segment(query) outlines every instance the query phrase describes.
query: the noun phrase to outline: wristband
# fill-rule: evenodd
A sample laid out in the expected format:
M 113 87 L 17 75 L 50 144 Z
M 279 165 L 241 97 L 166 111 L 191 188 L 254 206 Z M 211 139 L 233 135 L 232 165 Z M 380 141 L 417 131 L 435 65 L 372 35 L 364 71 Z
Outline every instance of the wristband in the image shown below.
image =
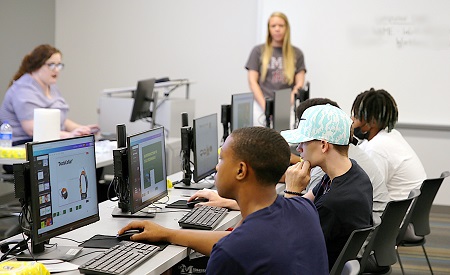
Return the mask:
M 284 190 L 284 193 L 287 194 L 301 196 L 303 195 L 299 192 L 292 191 L 286 190 Z

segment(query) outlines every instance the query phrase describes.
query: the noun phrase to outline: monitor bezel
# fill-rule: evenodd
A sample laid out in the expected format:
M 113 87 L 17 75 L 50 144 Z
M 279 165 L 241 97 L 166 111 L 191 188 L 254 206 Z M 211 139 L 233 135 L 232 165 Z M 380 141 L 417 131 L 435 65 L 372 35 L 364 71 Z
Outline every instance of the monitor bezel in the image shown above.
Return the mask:
M 218 162 L 218 135 L 217 114 L 215 113 L 209 115 L 194 119 L 193 121 L 192 134 L 192 149 L 194 157 L 194 162 L 193 181 L 196 183 L 204 179 L 208 176 L 212 174 L 216 171 L 216 166 Z M 215 155 L 216 153 L 216 162 L 213 167 L 201 174 L 199 174 L 198 167 L 198 161 L 197 138 L 197 126 L 202 119 L 211 119 L 211 121 L 214 121 L 215 127 L 215 140 L 216 144 L 215 151 L 213 147 L 213 151 Z
M 133 192 L 133 186 L 131 180 L 133 175 L 132 170 L 132 160 L 131 147 L 132 147 L 131 143 L 132 139 L 137 138 L 141 136 L 149 135 L 151 133 L 158 134 L 158 133 L 162 135 L 162 147 L 163 153 L 162 155 L 164 159 L 163 164 L 164 165 L 163 170 L 163 177 L 167 180 L 167 158 L 165 149 L 165 144 L 164 127 L 161 126 L 148 130 L 128 136 L 127 135 L 128 167 L 128 181 L 127 183 L 130 191 L 129 195 L 130 209 L 131 215 L 145 208 L 164 197 L 168 195 L 168 191 L 167 184 L 164 184 L 165 188 L 163 192 L 149 199 L 142 203 L 138 204 L 134 201 Z
M 249 92 L 251 93 L 244 93 L 234 94 L 232 95 L 231 104 L 231 115 L 230 126 L 231 132 L 239 128 L 236 128 L 235 121 L 236 106 L 237 101 L 245 99 L 246 100 L 248 99 L 251 104 L 250 111 L 250 122 L 252 127 L 253 125 L 253 119 L 254 121 L 253 114 L 253 107 L 254 97 L 253 93 Z
M 275 91 L 274 97 L 273 108 L 272 121 L 272 125 L 273 129 L 279 132 L 290 129 L 291 106 L 290 102 L 291 98 L 291 89 L 287 88 L 288 89 L 283 89 Z
M 48 231 L 40 234 L 38 232 L 38 228 L 37 224 L 40 219 L 39 196 L 39 185 L 37 177 L 33 176 L 37 172 L 34 164 L 33 147 L 44 144 L 53 143 L 57 144 L 66 142 L 69 140 L 79 140 L 86 139 L 86 142 L 94 142 L 94 150 L 93 154 L 94 160 L 94 170 L 96 170 L 95 151 L 95 139 L 94 135 L 89 135 L 85 136 L 75 137 L 65 139 L 37 142 L 26 143 L 26 156 L 29 163 L 30 183 L 30 191 L 31 195 L 30 206 L 31 215 L 33 223 L 31 227 L 31 238 L 34 244 L 39 244 L 59 235 L 69 232 L 73 230 L 96 222 L 100 220 L 97 192 L 98 192 L 97 185 L 95 195 L 91 197 L 96 200 L 97 210 L 95 214 Z M 97 181 L 96 175 L 94 172 L 95 182 L 95 186 Z
M 156 112 L 150 110 L 151 103 L 155 100 L 154 87 L 155 82 L 155 78 L 149 78 L 151 79 L 140 80 L 138 81 L 136 90 L 135 90 L 133 95 L 134 101 L 130 118 L 130 122 L 135 122 L 135 121 L 143 118 L 150 117 L 154 118 L 154 113 Z

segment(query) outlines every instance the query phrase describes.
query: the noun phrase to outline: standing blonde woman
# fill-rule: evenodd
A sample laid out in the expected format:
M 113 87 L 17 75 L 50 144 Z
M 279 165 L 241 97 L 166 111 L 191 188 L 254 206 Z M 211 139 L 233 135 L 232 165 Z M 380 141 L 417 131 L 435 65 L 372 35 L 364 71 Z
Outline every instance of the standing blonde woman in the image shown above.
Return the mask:
M 265 98 L 274 99 L 274 91 L 288 88 L 292 88 L 291 104 L 293 103 L 294 95 L 303 85 L 306 71 L 304 60 L 304 55 L 300 49 L 291 45 L 290 36 L 290 26 L 286 15 L 280 12 L 273 12 L 269 18 L 268 23 L 268 31 L 265 43 L 254 47 L 247 62 L 246 67 L 248 71 L 248 79 L 251 91 L 253 92 L 255 100 L 254 109 L 254 125 L 263 125 L 262 121 L 264 121 L 263 116 L 265 108 Z

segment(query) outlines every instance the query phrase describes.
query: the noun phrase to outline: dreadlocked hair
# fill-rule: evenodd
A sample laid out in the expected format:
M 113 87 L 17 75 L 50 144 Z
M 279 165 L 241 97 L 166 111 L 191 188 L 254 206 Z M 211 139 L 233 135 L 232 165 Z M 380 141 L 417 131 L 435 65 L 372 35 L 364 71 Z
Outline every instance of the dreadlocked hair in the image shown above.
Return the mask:
M 375 121 L 380 129 L 385 129 L 387 126 L 387 131 L 390 132 L 394 127 L 398 120 L 398 110 L 397 105 L 394 99 L 387 91 L 383 90 L 375 90 L 373 87 L 369 90 L 359 94 L 356 98 L 352 106 L 352 110 L 353 116 L 357 119 L 362 119 L 368 122 Z

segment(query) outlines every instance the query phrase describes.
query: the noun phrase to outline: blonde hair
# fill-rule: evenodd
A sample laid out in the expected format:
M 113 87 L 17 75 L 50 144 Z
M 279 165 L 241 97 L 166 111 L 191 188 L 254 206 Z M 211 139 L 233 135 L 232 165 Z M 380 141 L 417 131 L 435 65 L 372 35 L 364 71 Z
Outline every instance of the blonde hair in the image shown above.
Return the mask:
M 285 21 L 286 27 L 285 34 L 283 40 L 282 52 L 283 64 L 283 73 L 286 80 L 289 85 L 291 85 L 294 83 L 295 69 L 296 58 L 294 49 L 290 41 L 290 26 L 286 15 L 280 12 L 273 12 L 269 18 L 267 25 L 268 28 L 267 33 L 266 42 L 265 42 L 261 59 L 262 65 L 261 76 L 260 78 L 262 82 L 266 79 L 268 67 L 273 51 L 272 41 L 272 37 L 270 33 L 270 19 L 274 17 L 279 17 Z

